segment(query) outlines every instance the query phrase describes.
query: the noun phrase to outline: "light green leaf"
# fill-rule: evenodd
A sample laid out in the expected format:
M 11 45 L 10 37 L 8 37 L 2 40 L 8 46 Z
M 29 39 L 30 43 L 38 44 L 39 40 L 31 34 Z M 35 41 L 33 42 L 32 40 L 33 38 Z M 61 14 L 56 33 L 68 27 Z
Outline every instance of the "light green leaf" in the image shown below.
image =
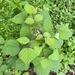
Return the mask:
M 24 11 L 20 13 L 12 18 L 11 21 L 17 24 L 22 24 L 24 22 L 27 17 L 27 13 Z
M 38 46 L 42 43 L 38 42 L 40 41 L 34 40 L 30 42 L 30 47 L 32 47 L 32 48 L 36 46 Z
M 59 47 L 60 49 L 63 44 L 63 40 L 61 39 L 58 40 L 54 38 L 45 38 L 45 43 L 49 45 L 50 47 L 54 49 L 57 48 L 58 49 Z
M 54 38 L 45 38 L 45 43 L 49 45 L 50 47 L 54 49 L 56 46 L 55 47 L 55 42 L 58 41 Z
M 52 61 L 52 66 L 51 71 L 58 73 L 61 68 L 61 64 L 60 60 L 54 60 L 56 61 Z
M 48 66 L 52 61 L 49 59 L 44 59 L 40 61 L 41 65 L 42 65 L 43 69 L 47 68 Z
M 0 56 L 0 64 L 2 64 L 3 60 L 2 56 L 1 58 Z
M 63 44 L 63 40 L 61 39 L 57 40 L 55 43 L 55 47 L 57 48 L 61 48 L 61 47 Z
M 42 51 L 42 50 L 44 46 L 40 47 L 35 46 L 34 49 L 34 53 L 36 57 L 39 56 Z
M 38 14 L 36 15 L 35 16 L 35 21 L 38 22 L 43 20 L 43 16 L 39 14 Z
M 4 40 L 2 36 L 0 36 L 0 44 L 4 44 Z
M 48 38 L 52 37 L 50 35 L 50 33 L 46 32 L 42 35 L 44 35 L 44 37 Z
M 19 54 L 19 58 L 27 65 L 29 65 L 31 61 L 35 58 L 34 50 L 31 48 L 24 48 L 24 50 L 23 48 Z
M 5 44 L 2 50 L 2 51 L 4 54 L 14 56 L 18 54 L 20 50 L 19 45 L 19 43 L 15 40 L 8 40 Z
M 30 40 L 26 37 L 21 37 L 16 40 L 22 44 L 27 44 Z
M 29 75 L 29 72 L 26 72 L 22 75 Z
M 38 34 L 36 38 L 36 40 L 39 40 L 43 38 L 42 34 Z
M 44 30 L 48 32 L 52 30 L 53 26 L 51 20 L 49 13 L 47 10 L 43 11 L 42 14 L 44 19 L 43 20 L 43 24 Z
M 64 40 L 68 40 L 72 35 L 72 33 L 70 29 L 69 30 L 67 26 L 61 25 L 61 27 L 60 25 L 58 29 L 59 35 L 59 37 Z
M 45 58 L 43 57 L 38 57 L 36 58 L 32 61 L 35 67 L 36 66 L 40 64 L 40 60 L 41 61 Z
M 36 10 L 32 5 L 26 4 L 24 7 L 25 11 L 30 14 L 36 14 Z
M 27 36 L 28 37 L 31 33 L 30 27 L 28 26 L 23 26 L 20 31 L 20 37 L 26 37 Z
M 37 75 L 49 75 L 50 72 L 52 67 L 52 63 L 51 63 L 44 69 L 41 64 L 39 64 L 35 66 L 34 67 L 34 71 L 35 71 Z
M 55 36 L 55 38 L 59 40 L 59 33 L 56 33 Z
M 33 24 L 34 22 L 33 18 L 27 18 L 25 21 L 25 23 L 29 24 Z
M 49 57 L 49 59 L 54 60 L 59 60 L 59 51 L 58 50 L 54 50 L 54 51 Z

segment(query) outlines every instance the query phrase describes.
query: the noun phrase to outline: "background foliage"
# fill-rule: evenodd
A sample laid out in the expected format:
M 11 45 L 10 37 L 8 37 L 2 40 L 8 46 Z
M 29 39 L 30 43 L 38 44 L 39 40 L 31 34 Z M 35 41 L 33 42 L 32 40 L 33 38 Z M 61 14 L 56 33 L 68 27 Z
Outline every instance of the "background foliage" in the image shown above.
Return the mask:
M 40 56 L 45 56 L 47 58 L 54 58 L 50 60 L 53 60 L 51 64 L 51 61 L 48 61 L 48 59 L 39 58 L 39 57 L 33 61 L 34 66 L 35 71 L 38 75 L 47 75 L 50 70 L 58 73 L 58 75 L 66 75 L 64 74 L 68 72 L 68 70 L 73 72 L 75 71 L 75 67 L 71 69 L 70 68 L 71 65 L 75 65 L 74 59 L 75 57 L 75 21 L 75 1 L 73 0 L 0 0 L 0 73 L 1 73 L 0 75 L 12 75 L 10 74 L 17 75 L 21 75 L 22 73 L 26 75 L 28 75 L 28 71 L 26 71 L 28 68 L 29 67 L 27 63 L 30 63 L 33 59 L 39 55 L 39 53 L 33 57 L 33 54 L 37 52 L 37 48 L 38 49 L 41 51 L 43 47 L 36 47 L 34 48 L 35 52 L 33 52 L 31 48 L 33 48 L 35 46 L 41 45 L 45 40 L 46 45 L 43 50 L 43 54 L 41 53 Z M 35 39 L 30 37 L 35 36 L 31 34 L 31 30 L 32 30 L 28 25 L 24 25 L 26 24 L 19 22 L 21 21 L 20 19 L 20 18 L 14 20 L 13 17 L 20 13 L 25 13 L 22 11 L 26 10 L 26 7 L 23 7 L 27 4 L 25 3 L 28 3 L 34 7 L 37 8 L 39 14 L 44 14 L 45 17 L 46 15 L 48 19 L 51 20 L 53 27 L 53 33 L 50 33 L 52 38 L 50 40 L 49 38 L 50 36 L 48 32 L 51 27 L 47 26 L 45 26 L 46 24 L 45 22 L 44 27 L 45 31 L 42 31 L 44 37 L 49 37 L 44 40 L 40 40 L 40 42 L 36 41 L 36 40 L 32 41 L 29 49 L 28 50 L 24 47 L 28 47 L 30 45 L 26 45 L 31 39 Z M 54 54 L 53 55 L 51 50 L 51 52 L 48 50 L 50 49 L 49 46 L 51 46 L 51 49 L 55 48 L 59 48 L 59 51 L 61 59 L 61 63 L 60 64 L 60 59 L 58 62 L 58 50 L 55 50 Z M 56 33 L 60 33 L 61 35 L 59 36 L 63 39 L 59 39 L 61 40 L 57 42 L 54 38 L 54 35 Z M 30 25 L 31 24 L 33 24 L 33 20 L 32 19 L 28 19 L 27 21 L 26 19 L 26 23 Z M 23 55 L 26 57 L 30 56 L 28 55 L 25 56 L 28 52 L 31 56 L 31 59 L 26 59 L 21 56 Z M 25 20 L 29 15 L 30 14 L 25 14 L 25 15 L 19 17 L 26 17 L 23 19 Z M 49 15 L 47 12 L 40 13 L 45 10 L 49 11 Z M 29 38 L 23 37 L 25 38 L 19 38 L 19 37 L 27 36 Z M 36 39 L 38 40 L 39 39 L 41 35 L 39 35 Z M 58 34 L 56 34 L 55 36 L 58 40 Z M 50 66 L 49 64 L 55 65 L 55 67 Z M 37 63 L 37 62 L 41 60 L 41 64 Z M 19 60 L 18 53 L 20 52 L 20 54 L 19 53 L 20 58 Z M 40 20 L 38 16 L 38 20 L 37 20 L 37 17 L 36 20 L 37 21 Z M 38 29 L 40 25 L 39 23 L 37 28 Z M 13 51 L 9 50 L 9 48 L 14 50 Z M 53 43 L 50 44 L 49 41 Z M 44 74 L 44 71 L 48 71 L 46 72 Z M 26 32 L 26 34 L 22 33 L 25 32 Z M 23 52 L 22 52 L 19 51 L 22 50 Z M 48 55 L 52 54 L 51 56 Z M 57 44 L 58 42 L 60 44 Z M 25 53 L 25 54 L 22 53 L 24 52 Z M 46 61 L 47 63 L 47 64 L 45 63 Z M 37 64 L 39 66 L 36 66 Z M 41 68 L 39 67 L 42 66 Z M 12 18 L 12 22 L 11 20 Z M 35 33 L 34 31 L 33 33 Z M 56 44 L 54 44 L 55 42 Z M 57 69 L 58 67 L 58 71 Z M 18 22 L 20 23 L 17 23 Z M 22 49 L 23 48 L 25 49 Z M 26 60 L 28 61 L 25 61 Z M 57 64 L 59 65 L 56 65 Z

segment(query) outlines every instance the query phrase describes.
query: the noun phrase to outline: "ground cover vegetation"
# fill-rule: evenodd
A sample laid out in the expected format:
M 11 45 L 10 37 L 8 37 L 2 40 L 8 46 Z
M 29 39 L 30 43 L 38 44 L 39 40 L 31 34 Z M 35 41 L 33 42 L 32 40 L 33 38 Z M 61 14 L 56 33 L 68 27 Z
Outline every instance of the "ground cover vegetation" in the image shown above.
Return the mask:
M 75 75 L 75 1 L 73 0 L 0 0 L 0 75 Z

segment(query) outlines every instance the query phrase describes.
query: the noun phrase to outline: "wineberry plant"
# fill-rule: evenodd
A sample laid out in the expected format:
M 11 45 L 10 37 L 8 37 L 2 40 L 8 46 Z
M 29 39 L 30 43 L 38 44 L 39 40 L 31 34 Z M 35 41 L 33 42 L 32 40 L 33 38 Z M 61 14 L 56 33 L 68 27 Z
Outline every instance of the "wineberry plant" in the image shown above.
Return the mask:
M 27 2 L 24 5 L 23 10 L 21 7 L 20 10 L 22 11 L 17 14 L 12 18 L 10 18 L 10 22 L 13 24 L 18 25 L 20 25 L 20 31 L 18 31 L 19 37 L 18 37 L 15 39 L 10 39 L 4 40 L 6 39 L 1 36 L 0 37 L 0 75 L 34 75 L 34 72 L 37 75 L 49 75 L 50 72 L 54 72 L 58 75 L 65 75 L 68 71 L 68 70 L 73 72 L 74 74 L 74 68 L 73 70 L 68 66 L 73 65 L 75 65 L 74 61 L 75 55 L 75 50 L 74 52 L 75 46 L 75 38 L 73 36 L 73 32 L 74 34 L 72 27 L 69 26 L 69 23 L 63 23 L 63 22 L 56 24 L 56 22 L 53 22 L 51 17 L 52 15 L 50 17 L 50 9 L 45 7 L 42 9 L 38 7 L 35 7 Z M 16 0 L 18 1 L 20 0 Z M 57 25 L 54 25 L 55 24 Z

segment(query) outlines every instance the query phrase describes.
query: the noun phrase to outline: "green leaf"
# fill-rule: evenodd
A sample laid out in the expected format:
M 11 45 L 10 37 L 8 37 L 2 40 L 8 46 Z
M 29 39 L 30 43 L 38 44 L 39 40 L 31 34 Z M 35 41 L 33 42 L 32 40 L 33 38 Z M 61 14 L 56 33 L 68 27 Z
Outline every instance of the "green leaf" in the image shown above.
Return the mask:
M 69 27 L 62 25 L 60 26 L 58 26 L 59 37 L 64 40 L 68 40 L 72 35 L 72 31 L 71 33 L 70 29 L 67 28 Z
M 18 54 L 20 50 L 19 45 L 19 43 L 15 40 L 8 40 L 5 44 L 2 50 L 2 51 L 4 54 L 14 56 Z
M 55 42 L 58 41 L 54 38 L 45 38 L 45 43 L 49 45 L 50 47 L 54 49 L 55 47 L 56 49 Z
M 38 34 L 36 38 L 36 40 L 39 40 L 43 38 L 42 34 Z
M 29 65 L 31 61 L 35 58 L 34 50 L 31 48 L 24 48 L 24 50 L 23 48 L 19 54 L 19 58 L 27 65 Z
M 34 47 L 34 49 L 30 48 L 26 48 L 22 49 L 20 53 L 19 54 L 20 59 L 27 65 L 35 58 L 40 55 L 40 54 L 42 50 L 43 46 L 41 47 Z
M 19 59 L 17 59 L 15 63 L 15 69 L 18 70 L 22 70 L 20 71 L 26 70 L 30 67 L 28 66 L 26 66 L 23 61 L 22 61 Z
M 44 47 L 42 51 L 42 53 L 44 56 L 44 57 L 48 58 L 48 57 L 52 52 L 52 50 L 48 47 Z
M 31 33 L 31 31 L 29 26 L 23 26 L 20 31 L 20 37 L 24 37 L 27 36 L 28 37 Z
M 34 71 L 35 71 L 37 75 L 49 75 L 50 71 L 52 67 L 52 63 L 51 63 L 44 69 L 41 64 L 39 64 L 36 66 L 34 66 Z
M 25 21 L 25 23 L 29 24 L 33 24 L 34 22 L 33 18 L 27 18 Z
M 4 40 L 2 36 L 0 36 L 0 44 L 4 44 Z
M 36 14 L 36 10 L 32 5 L 26 4 L 24 7 L 25 11 L 30 14 Z
M 38 22 L 42 21 L 43 20 L 43 16 L 39 14 L 35 15 L 35 21 Z
M 49 59 L 54 60 L 59 60 L 59 51 L 58 50 L 54 50 L 54 51 L 49 57 Z
M 33 47 L 38 46 L 42 43 L 38 42 L 40 41 L 34 40 L 30 42 L 30 47 L 35 48 Z
M 56 33 L 55 36 L 55 38 L 59 40 L 59 33 Z
M 29 72 L 26 72 L 22 75 L 29 75 Z
M 0 71 L 5 71 L 7 69 L 7 65 L 5 64 L 4 64 L 0 66 Z
M 48 32 L 52 30 L 53 28 L 53 27 L 50 16 L 48 10 L 47 12 L 46 10 L 42 12 L 43 18 L 44 18 L 43 21 L 44 25 L 43 23 L 44 30 Z
M 50 63 L 51 63 L 53 62 L 49 59 L 44 59 L 40 61 L 41 65 L 42 65 L 43 69 L 47 68 Z
M 55 47 L 60 49 L 63 44 L 63 40 L 61 39 L 57 40 L 55 43 Z
M 15 62 L 17 58 L 17 56 L 12 56 L 14 57 L 10 57 L 7 61 L 7 65 L 8 64 L 11 66 L 15 66 Z
M 1 58 L 0 56 L 0 64 L 2 64 L 3 60 L 2 56 Z
M 22 44 L 26 44 L 29 43 L 30 40 L 26 37 L 20 37 L 22 38 L 19 38 L 16 40 Z
M 58 40 L 54 38 L 45 38 L 45 43 L 49 45 L 50 47 L 54 49 L 57 48 L 58 49 L 59 47 L 60 49 L 63 44 L 63 40 L 61 39 Z
M 40 60 L 41 61 L 45 58 L 43 57 L 38 57 L 36 58 L 32 61 L 35 67 L 36 66 L 40 64 Z
M 50 35 L 50 33 L 46 32 L 42 35 L 44 35 L 44 37 L 48 38 L 52 37 Z
M 0 70 L 0 75 L 4 75 L 3 74 Z
M 59 73 L 57 74 L 59 75 L 65 75 L 65 73 L 61 72 Z
M 34 49 L 34 53 L 36 57 L 39 56 L 42 51 L 42 50 L 44 46 L 40 47 L 35 46 Z
M 17 24 L 22 24 L 24 22 L 27 17 L 27 13 L 24 11 L 20 13 L 12 18 L 11 21 Z
M 54 60 L 56 61 L 52 61 L 52 66 L 51 71 L 53 71 L 57 73 L 58 73 L 61 68 L 61 64 L 60 60 Z

